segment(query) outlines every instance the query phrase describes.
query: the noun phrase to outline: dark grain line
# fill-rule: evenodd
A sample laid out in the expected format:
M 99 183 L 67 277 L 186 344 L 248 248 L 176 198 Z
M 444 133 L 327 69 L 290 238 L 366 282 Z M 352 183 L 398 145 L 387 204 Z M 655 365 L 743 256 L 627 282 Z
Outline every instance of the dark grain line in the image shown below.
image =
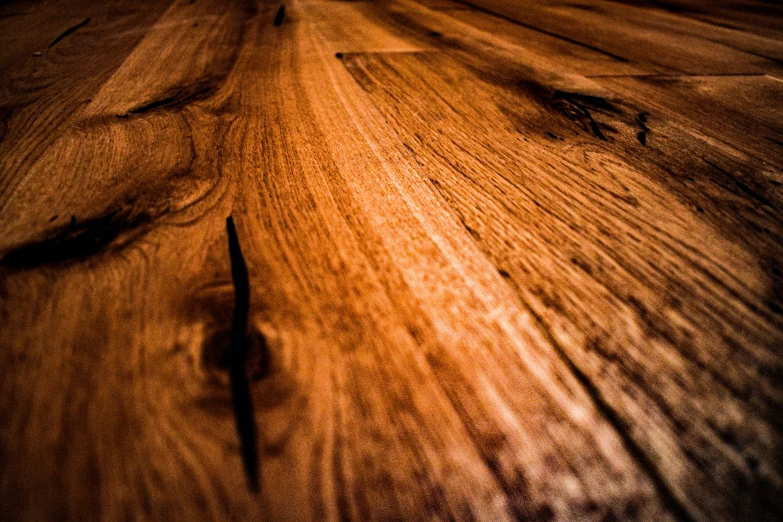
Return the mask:
M 762 205 L 764 205 L 774 209 L 774 205 L 765 197 L 746 185 L 731 173 L 712 162 L 706 159 L 703 160 L 715 169 L 722 173 L 727 177 L 744 193 Z
M 246 370 L 248 347 L 247 327 L 250 301 L 249 279 L 246 264 L 242 254 L 233 218 L 229 216 L 226 221 L 233 284 L 235 299 L 230 340 L 229 363 L 230 384 L 237 430 L 240 443 L 243 465 L 249 489 L 256 493 L 259 489 L 258 464 L 258 454 L 253 406 Z
M 765 55 L 748 50 L 742 49 L 741 50 L 741 51 L 752 55 L 761 58 L 768 60 L 775 63 L 779 65 L 783 65 L 783 60 Z
M 453 0 L 454 2 L 465 5 L 474 10 L 502 19 L 506 21 L 546 35 L 551 36 L 581 47 L 586 48 L 621 62 L 628 62 L 628 59 L 583 42 L 571 38 L 554 32 L 531 25 L 511 17 L 500 14 L 483 7 L 464 0 Z
M 285 15 L 285 4 L 278 9 L 274 21 L 274 26 L 279 27 L 282 23 L 284 19 Z
M 50 43 L 48 47 L 51 48 L 58 43 L 79 29 L 83 27 L 89 23 L 91 19 L 89 17 L 79 23 L 73 26 L 68 29 L 58 36 L 55 40 Z
M 149 102 L 129 111 L 128 114 L 140 114 L 158 108 L 173 104 L 177 101 L 180 93 L 178 92 L 172 96 L 159 100 Z
M 180 108 L 190 103 L 206 99 L 213 95 L 222 81 L 222 78 L 205 78 L 191 85 L 176 87 L 161 95 L 160 98 L 145 103 L 133 109 L 129 110 L 127 114 L 118 116 L 123 117 L 129 114 L 135 115 L 144 113 L 163 108 L 172 109 Z
M 585 78 L 629 78 L 652 79 L 667 79 L 688 78 L 711 77 L 754 77 L 767 76 L 767 73 L 755 73 L 750 72 L 746 73 L 687 73 L 665 74 L 655 73 L 657 74 L 615 74 L 593 75 L 586 75 Z
M 597 410 L 619 436 L 625 449 L 651 481 L 661 501 L 677 520 L 684 522 L 696 522 L 695 518 L 686 507 L 675 495 L 654 463 L 630 434 L 630 426 L 607 402 L 600 391 L 587 375 L 574 362 L 565 349 L 554 336 L 541 316 L 524 300 L 511 275 L 505 270 L 498 267 L 499 274 L 513 287 L 523 308 L 531 314 L 543 334 L 567 368 L 575 377 Z M 514 501 L 519 495 L 519 484 L 512 484 L 504 477 L 492 455 L 488 453 L 475 435 L 469 423 L 464 424 L 471 435 L 482 459 L 511 503 L 510 507 L 517 520 L 530 520 L 531 516 Z M 446 391 L 452 405 L 465 422 L 463 410 L 449 392 Z M 438 363 L 432 357 L 428 357 L 430 364 L 436 368 Z

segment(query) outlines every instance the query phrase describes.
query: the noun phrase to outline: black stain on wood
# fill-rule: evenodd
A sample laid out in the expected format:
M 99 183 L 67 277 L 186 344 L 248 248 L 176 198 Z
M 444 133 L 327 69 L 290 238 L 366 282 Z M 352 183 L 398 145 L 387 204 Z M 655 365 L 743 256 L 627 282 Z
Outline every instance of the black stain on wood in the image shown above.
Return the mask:
M 282 23 L 284 19 L 285 15 L 285 7 L 283 4 L 278 10 L 275 16 L 274 21 L 274 26 L 279 27 Z
M 83 260 L 100 252 L 114 241 L 121 233 L 138 227 L 151 221 L 149 214 L 143 213 L 135 215 L 116 210 L 101 217 L 92 219 L 79 223 L 73 215 L 69 224 L 56 230 L 49 238 L 20 246 L 6 253 L 0 264 L 15 267 L 33 267 L 41 265 Z
M 246 368 L 248 353 L 248 341 L 247 328 L 250 300 L 249 277 L 245 261 L 242 254 L 233 218 L 229 216 L 226 221 L 232 277 L 234 289 L 234 308 L 232 319 L 229 353 L 229 367 L 230 385 L 243 465 L 250 490 L 257 493 L 259 487 L 258 464 L 258 453 L 255 422 L 251 395 Z
M 49 45 L 48 47 L 51 48 L 64 39 L 72 34 L 79 29 L 85 26 L 89 23 L 91 19 L 89 17 L 81 22 L 69 28 L 61 34 L 53 41 Z
M 337 59 L 342 59 L 343 57 L 343 53 L 339 52 L 338 52 L 334 54 Z
M 8 127 L 8 122 L 11 118 L 13 114 L 15 107 L 0 107 L 0 143 L 4 140 Z
M 231 302 L 224 302 L 221 298 L 209 303 L 216 308 L 209 317 L 207 331 L 202 351 L 202 363 L 213 384 L 219 384 L 221 396 L 226 384 L 230 384 L 230 375 L 232 360 L 232 329 L 226 327 L 226 323 L 233 320 L 226 316 L 225 310 L 232 310 Z M 246 376 L 251 386 L 271 376 L 272 371 L 271 358 L 264 335 L 259 330 L 250 330 L 247 335 L 247 349 L 244 366 Z M 257 400 L 252 400 L 253 407 L 257 406 Z M 232 302 L 235 297 L 231 296 Z
M 563 99 L 573 103 L 578 103 L 598 110 L 602 110 L 608 112 L 617 112 L 613 105 L 604 98 L 602 97 L 571 92 L 556 90 L 553 95 L 554 99 Z
M 572 3 L 567 3 L 562 6 L 583 11 L 594 12 L 601 12 L 601 10 L 594 6 Z
M 430 36 L 435 38 L 439 38 L 443 36 L 442 35 L 440 32 L 436 31 L 431 31 L 427 34 Z
M 560 91 L 554 91 L 553 100 L 564 100 L 576 109 L 577 115 L 581 115 L 595 136 L 604 141 L 609 141 L 602 131 L 593 116 L 591 110 L 610 112 L 614 113 L 616 110 L 611 104 L 601 97 L 576 93 Z
M 641 111 L 637 117 L 636 115 L 636 122 L 642 129 L 636 136 L 636 137 L 642 145 L 647 146 L 647 135 L 650 131 L 650 129 L 647 125 L 647 113 Z
M 646 146 L 647 136 L 649 132 L 650 128 L 646 125 L 647 119 L 647 113 L 639 113 L 637 117 L 637 123 L 642 129 L 637 135 L 638 141 L 644 146 Z

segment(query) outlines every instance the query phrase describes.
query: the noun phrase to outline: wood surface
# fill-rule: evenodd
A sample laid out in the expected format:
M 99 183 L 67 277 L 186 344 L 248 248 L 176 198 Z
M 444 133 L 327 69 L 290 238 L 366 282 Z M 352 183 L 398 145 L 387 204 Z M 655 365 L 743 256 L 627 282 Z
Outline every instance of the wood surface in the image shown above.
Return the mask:
M 305 0 L 43 1 L 1 3 L 0 9 L 0 520 L 593 520 L 771 521 L 783 518 L 783 71 L 783 6 L 762 0 L 718 1 Z

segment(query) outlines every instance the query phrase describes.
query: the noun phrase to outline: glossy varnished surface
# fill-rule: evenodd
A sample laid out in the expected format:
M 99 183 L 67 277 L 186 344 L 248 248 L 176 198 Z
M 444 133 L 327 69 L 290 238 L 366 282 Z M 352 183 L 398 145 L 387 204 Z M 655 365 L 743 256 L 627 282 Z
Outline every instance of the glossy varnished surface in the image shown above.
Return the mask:
M 778 520 L 783 513 L 783 298 L 783 69 L 783 8 L 771 2 L 426 0 L 257 2 L 249 1 L 99 2 L 64 0 L 0 5 L 0 517 L 4 520 L 96 519 L 423 520 Z

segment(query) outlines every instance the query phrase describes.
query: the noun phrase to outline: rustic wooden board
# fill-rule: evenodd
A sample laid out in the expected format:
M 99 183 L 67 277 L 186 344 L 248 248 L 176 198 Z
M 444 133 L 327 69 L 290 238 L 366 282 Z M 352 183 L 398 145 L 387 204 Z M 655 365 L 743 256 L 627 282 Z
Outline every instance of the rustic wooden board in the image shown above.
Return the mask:
M 693 25 L 699 25 L 700 21 L 678 16 L 676 24 L 661 22 L 661 11 L 657 9 L 641 9 L 633 10 L 613 8 L 613 2 L 604 2 L 600 0 L 570 3 L 533 1 L 523 2 L 510 2 L 503 0 L 460 0 L 459 3 L 494 13 L 528 27 L 601 50 L 606 53 L 635 64 L 643 64 L 676 73 L 720 74 L 760 73 L 780 69 L 776 51 L 771 52 L 772 59 L 749 52 L 741 51 L 722 40 L 709 37 Z
M 770 36 L 771 38 L 778 39 L 782 36 L 779 20 L 783 14 L 783 7 L 777 2 L 762 0 L 716 0 L 707 4 L 699 0 L 617 0 L 619 3 L 637 5 L 670 12 L 679 17 L 702 21 L 740 33 Z
M 748 498 L 747 506 L 714 491 L 733 492 L 737 476 L 742 474 L 757 495 L 763 495 L 768 479 L 741 460 L 720 475 L 714 468 L 696 480 L 703 461 L 727 461 L 729 454 L 763 453 L 762 461 L 775 462 L 780 454 L 779 426 L 773 417 L 781 398 L 774 376 L 779 369 L 780 319 L 771 309 L 752 310 L 742 303 L 773 299 L 769 306 L 778 306 L 754 257 L 706 223 L 693 206 L 685 205 L 665 190 L 664 171 L 655 179 L 650 161 L 642 170 L 619 155 L 609 156 L 612 145 L 634 146 L 614 139 L 609 146 L 594 137 L 582 138 L 565 115 L 553 113 L 525 114 L 517 109 L 541 103 L 540 94 L 516 88 L 511 94 L 483 86 L 441 56 L 419 54 L 402 56 L 350 55 L 349 69 L 387 111 L 386 116 L 446 200 L 454 207 L 466 227 L 564 351 L 596 389 L 597 395 L 614 411 L 666 482 L 691 510 L 703 505 L 704 513 L 738 511 L 737 516 L 754 511 L 762 502 L 775 503 L 774 497 Z M 779 240 L 780 222 L 768 216 L 764 222 Z M 753 391 L 744 387 L 749 378 L 760 384 L 763 374 L 771 379 Z M 674 461 L 691 468 L 686 472 L 668 464 Z M 759 434 L 748 434 L 745 423 L 752 423 Z M 471 92 L 469 110 L 466 101 L 459 92 Z M 777 253 L 780 242 L 764 241 Z M 613 202 L 593 194 L 612 194 Z M 548 120 L 547 133 L 541 132 L 541 123 Z M 438 121 L 438 127 L 428 127 L 425 121 Z M 734 421 L 725 411 L 739 412 Z M 656 347 L 637 352 L 633 347 Z
M 178 1 L 165 5 L 73 2 L 21 3 L 0 7 L 3 70 L 0 104 L 6 110 L 0 154 L 0 518 L 11 520 L 73 519 L 450 520 L 777 520 L 783 511 L 783 426 L 780 420 L 783 334 L 781 92 L 774 61 L 782 47 L 767 26 L 742 38 L 715 25 L 653 6 L 600 2 L 601 10 L 482 0 L 483 11 L 445 0 L 364 2 Z M 579 13 L 624 37 L 611 45 L 565 23 Z M 626 52 L 644 11 L 657 12 L 643 38 L 656 50 Z M 39 57 L 34 51 L 66 34 Z

